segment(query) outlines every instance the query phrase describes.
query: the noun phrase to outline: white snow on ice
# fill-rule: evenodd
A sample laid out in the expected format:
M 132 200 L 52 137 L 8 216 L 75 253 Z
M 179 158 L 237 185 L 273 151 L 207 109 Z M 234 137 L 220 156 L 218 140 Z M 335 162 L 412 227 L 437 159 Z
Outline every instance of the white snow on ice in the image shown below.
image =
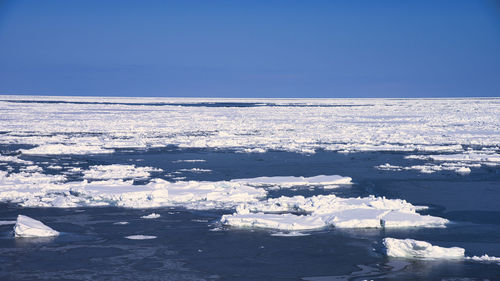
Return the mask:
M 206 160 L 202 159 L 188 159 L 186 160 L 176 160 L 171 162 L 176 163 L 193 163 L 202 162 L 206 162 Z
M 132 240 L 146 240 L 158 238 L 156 236 L 148 235 L 132 235 L 130 236 L 126 236 L 125 238 Z
M 371 196 L 362 198 L 341 198 L 334 195 L 319 195 L 306 198 L 302 196 L 282 197 L 242 204 L 237 207 L 235 213 L 222 216 L 221 223 L 229 226 L 249 228 L 264 228 L 284 230 L 288 231 L 316 229 L 332 226 L 340 228 L 366 228 L 419 227 L 445 227 L 449 220 L 427 215 L 421 215 L 415 211 L 423 208 L 411 204 L 403 200 Z
M 386 249 L 386 254 L 391 257 L 416 258 L 423 258 L 446 259 L 459 259 L 464 258 L 465 249 L 457 247 L 446 248 L 437 246 L 434 246 L 428 242 L 411 239 L 406 239 L 384 238 L 383 243 Z
M 458 247 L 450 247 L 450 248 L 435 246 L 428 242 L 411 239 L 384 238 L 383 243 L 387 256 L 394 257 L 414 259 L 463 259 L 477 262 L 492 263 L 500 264 L 500 258 L 486 255 L 469 257 L 465 255 L 465 249 Z
M 281 187 L 285 187 L 305 185 L 335 185 L 352 184 L 350 177 L 345 177 L 337 175 L 318 175 L 320 176 L 308 177 L 281 176 L 265 177 L 250 178 L 244 179 L 239 179 L 231 180 L 231 182 L 235 182 L 242 183 L 254 186 L 268 185 L 272 186 L 277 185 Z
M 216 99 L 158 98 L 51 97 L 18 96 L 0 96 L 1 131 L 7 133 L 0 135 L 0 144 L 30 144 L 38 147 L 22 150 L 23 154 L 75 154 L 112 153 L 114 149 L 127 148 L 139 148 L 144 149 L 174 145 L 193 148 L 228 148 L 249 152 L 264 152 L 270 149 L 312 153 L 319 149 L 347 152 L 364 151 L 394 151 L 453 152 L 459 155 L 464 152 L 463 146 L 497 146 L 500 141 L 500 108 L 498 99 L 314 99 Z M 129 104 L 80 104 L 64 103 L 58 104 L 14 103 L 7 100 L 45 100 L 136 103 L 145 102 L 178 103 L 219 102 L 254 102 L 281 106 L 231 107 L 146 106 Z
M 22 215 L 18 215 L 16 223 L 14 227 L 14 231 L 15 237 L 21 238 L 38 237 L 49 237 L 58 236 L 59 232 L 54 230 L 41 222 L 32 218 Z
M 145 179 L 151 176 L 150 172 L 161 172 L 162 170 L 157 168 L 149 167 L 137 167 L 133 165 L 126 165 L 114 164 L 112 165 L 105 165 L 89 166 L 90 169 L 83 172 L 84 176 L 83 175 L 84 179 L 100 180 L 113 179 Z
M 141 216 L 141 218 L 146 219 L 155 219 L 161 217 L 161 215 L 160 214 L 152 213 L 148 215 Z
M 500 265 L 500 257 L 488 256 L 486 253 L 485 255 L 479 256 L 466 257 L 467 260 L 470 260 L 478 262 L 491 263 L 496 263 Z

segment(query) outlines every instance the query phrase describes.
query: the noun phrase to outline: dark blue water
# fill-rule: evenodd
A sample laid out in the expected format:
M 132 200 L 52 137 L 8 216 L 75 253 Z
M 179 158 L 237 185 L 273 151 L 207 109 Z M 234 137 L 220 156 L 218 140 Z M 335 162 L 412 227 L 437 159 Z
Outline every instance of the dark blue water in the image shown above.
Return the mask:
M 153 176 L 171 179 L 166 174 L 185 168 L 211 169 L 210 173 L 184 172 L 180 175 L 192 180 L 218 180 L 275 175 L 312 176 L 322 174 L 336 174 L 352 177 L 355 185 L 330 191 L 340 196 L 365 196 L 370 194 L 405 199 L 414 204 L 432 206 L 426 213 L 451 219 L 454 223 L 445 229 L 359 229 L 345 230 L 333 228 L 312 232 L 308 236 L 294 237 L 271 236 L 272 231 L 229 228 L 217 231 L 219 216 L 232 210 L 195 211 L 178 208 L 143 209 L 101 208 L 56 209 L 52 208 L 21 208 L 8 204 L 0 205 L 0 220 L 13 220 L 20 213 L 37 218 L 62 233 L 58 238 L 46 240 L 15 239 L 10 236 L 12 225 L 0 226 L 0 280 L 270 280 L 413 280 L 500 280 L 500 265 L 460 261 L 429 261 L 388 258 L 383 255 L 380 244 L 384 237 L 411 238 L 446 247 L 456 246 L 465 248 L 468 256 L 486 254 L 500 257 L 500 169 L 496 167 L 474 169 L 470 175 L 462 176 L 446 171 L 430 174 L 422 174 L 411 171 L 396 172 L 375 170 L 374 166 L 386 163 L 396 165 L 419 164 L 414 160 L 404 160 L 404 153 L 368 153 L 340 154 L 332 152 L 320 152 L 310 155 L 273 151 L 260 154 L 246 154 L 223 150 L 179 149 L 175 146 L 151 151 L 120 151 L 112 155 L 48 157 L 20 157 L 37 162 L 39 166 L 46 167 L 51 164 L 85 167 L 98 164 L 130 164 L 163 168 L 164 172 Z M 271 191 L 272 196 L 325 192 L 294 189 L 286 191 Z M 158 238 L 150 240 L 130 240 L 123 237 L 136 234 L 153 235 Z M 158 213 L 162 216 L 154 221 L 139 218 L 152 212 Z M 207 162 L 185 163 L 172 161 L 203 158 Z M 1 147 L 3 154 L 15 151 L 15 147 Z M 128 221 L 127 225 L 112 224 L 120 221 Z M 74 175 L 72 179 L 78 180 L 80 175 Z

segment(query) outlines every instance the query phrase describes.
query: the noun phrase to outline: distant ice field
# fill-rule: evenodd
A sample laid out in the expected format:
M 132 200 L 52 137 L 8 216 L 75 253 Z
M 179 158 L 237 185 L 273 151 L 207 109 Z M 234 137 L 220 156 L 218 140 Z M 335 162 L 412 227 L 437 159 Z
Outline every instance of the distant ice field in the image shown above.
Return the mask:
M 246 279 L 251 280 L 296 279 L 313 280 L 366 279 L 493 278 L 500 270 L 500 220 L 500 99 L 258 99 L 108 98 L 0 96 L 0 222 L 0 257 L 0 278 L 23 280 L 75 278 L 94 279 L 100 270 L 113 275 L 121 269 L 127 271 L 131 280 L 155 280 L 158 271 L 175 279 Z M 12 229 L 18 215 L 27 215 L 60 233 L 58 237 L 14 238 Z M 74 258 L 66 255 L 66 268 L 75 267 L 74 259 L 89 254 L 89 263 L 83 268 L 64 269 L 64 254 L 75 252 Z M 441 253 L 452 247 L 463 249 L 462 258 L 451 260 Z M 35 269 L 36 248 L 52 259 Z M 407 242 L 390 243 L 391 255 L 382 248 L 388 237 Z M 7 262 L 21 253 L 25 266 Z M 417 260 L 429 256 L 436 260 Z M 423 277 L 421 268 L 429 269 Z M 450 276 L 449 271 L 462 273 Z

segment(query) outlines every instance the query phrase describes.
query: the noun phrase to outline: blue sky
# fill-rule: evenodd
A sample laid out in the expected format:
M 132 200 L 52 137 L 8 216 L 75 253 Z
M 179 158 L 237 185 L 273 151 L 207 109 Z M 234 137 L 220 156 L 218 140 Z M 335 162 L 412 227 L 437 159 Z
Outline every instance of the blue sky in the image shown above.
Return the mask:
M 0 93 L 7 94 L 208 97 L 427 97 L 500 96 L 500 5 L 495 0 L 403 1 L 191 1 L 130 1 L 60 0 L 0 1 Z

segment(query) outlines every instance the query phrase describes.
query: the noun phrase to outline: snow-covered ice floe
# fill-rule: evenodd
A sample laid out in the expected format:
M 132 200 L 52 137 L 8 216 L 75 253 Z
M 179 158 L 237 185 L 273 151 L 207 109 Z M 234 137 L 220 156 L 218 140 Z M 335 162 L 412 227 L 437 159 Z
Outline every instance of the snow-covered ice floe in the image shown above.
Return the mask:
M 431 163 L 426 163 L 422 165 L 414 165 L 407 167 L 399 166 L 395 166 L 388 163 L 374 167 L 381 170 L 401 171 L 404 170 L 416 170 L 422 173 L 433 173 L 439 171 L 453 171 L 462 175 L 467 175 L 471 173 L 471 168 L 479 168 L 484 165 L 487 166 L 496 166 L 500 165 L 500 155 L 495 148 L 484 148 L 481 150 L 475 150 L 471 149 L 460 153 L 448 154 L 422 155 L 411 155 L 405 156 L 405 159 L 416 160 L 424 160 L 431 161 Z
M 125 238 L 132 240 L 147 240 L 154 239 L 158 238 L 156 236 L 148 235 L 132 235 L 130 236 L 126 236 Z
M 434 164 L 416 165 L 408 166 L 408 167 L 393 165 L 388 163 L 374 167 L 380 170 L 393 171 L 414 170 L 423 173 L 429 174 L 440 171 L 452 171 L 458 174 L 463 175 L 467 175 L 471 173 L 471 168 L 478 168 L 482 165 L 478 164 L 456 163 L 443 163 L 438 165 Z
M 21 150 L 21 153 L 27 155 L 59 155 L 68 154 L 73 155 L 96 154 L 101 154 L 112 153 L 115 151 L 112 149 L 105 149 L 103 143 L 101 146 L 95 145 L 73 144 L 43 144 L 34 148 Z
M 41 222 L 32 218 L 22 215 L 18 215 L 16 223 L 14 227 L 14 233 L 15 237 L 23 238 L 38 237 L 49 237 L 58 236 L 59 232 L 54 230 Z
M 113 165 L 102 165 L 90 166 L 89 169 L 84 171 L 84 179 L 98 180 L 113 179 L 143 179 L 151 177 L 151 172 L 161 172 L 162 170 L 158 168 L 148 167 L 137 167 L 134 165 L 125 165 L 115 164 Z
M 291 231 L 296 230 L 312 230 L 332 226 L 340 228 L 366 228 L 419 227 L 444 227 L 449 221 L 445 219 L 417 213 L 422 207 L 415 206 L 403 200 L 372 196 L 361 198 L 341 198 L 334 195 L 320 195 L 309 197 L 297 196 L 276 198 L 239 205 L 235 213 L 222 216 L 221 220 L 222 224 L 237 227 L 265 228 Z
M 309 233 L 305 233 L 297 231 L 283 232 L 279 231 L 281 232 L 276 232 L 271 234 L 271 236 L 284 237 L 295 237 L 308 236 L 311 234 Z
M 466 257 L 467 260 L 470 260 L 478 262 L 491 263 L 496 263 L 500 265 L 500 257 L 488 256 L 490 255 L 484 254 L 486 255 L 478 256 Z
M 384 238 L 383 242 L 384 248 L 385 246 L 387 256 L 393 257 L 414 258 L 423 258 L 446 259 L 459 259 L 464 258 L 465 249 L 457 247 L 446 248 L 437 246 L 434 246 L 428 242 L 411 239 L 406 239 Z
M 4 220 L 0 221 L 0 226 L 3 225 L 9 225 L 14 224 L 17 222 L 15 221 L 2 221 Z
M 160 214 L 152 213 L 148 215 L 141 216 L 141 218 L 146 219 L 155 219 L 161 217 L 161 215 Z
M 435 246 L 428 242 L 410 239 L 383 238 L 383 244 L 385 248 L 385 252 L 387 256 L 394 257 L 414 259 L 463 259 L 476 262 L 493 263 L 500 264 L 500 258 L 486 255 L 468 257 L 470 256 L 465 256 L 465 249 L 458 247 L 443 247 Z
M 306 177 L 282 176 L 266 177 L 262 177 L 242 179 L 235 179 L 230 182 L 235 182 L 242 183 L 254 186 L 274 186 L 285 187 L 307 185 L 337 185 L 352 184 L 352 179 L 349 177 L 345 177 L 337 175 L 318 175 L 320 176 Z

